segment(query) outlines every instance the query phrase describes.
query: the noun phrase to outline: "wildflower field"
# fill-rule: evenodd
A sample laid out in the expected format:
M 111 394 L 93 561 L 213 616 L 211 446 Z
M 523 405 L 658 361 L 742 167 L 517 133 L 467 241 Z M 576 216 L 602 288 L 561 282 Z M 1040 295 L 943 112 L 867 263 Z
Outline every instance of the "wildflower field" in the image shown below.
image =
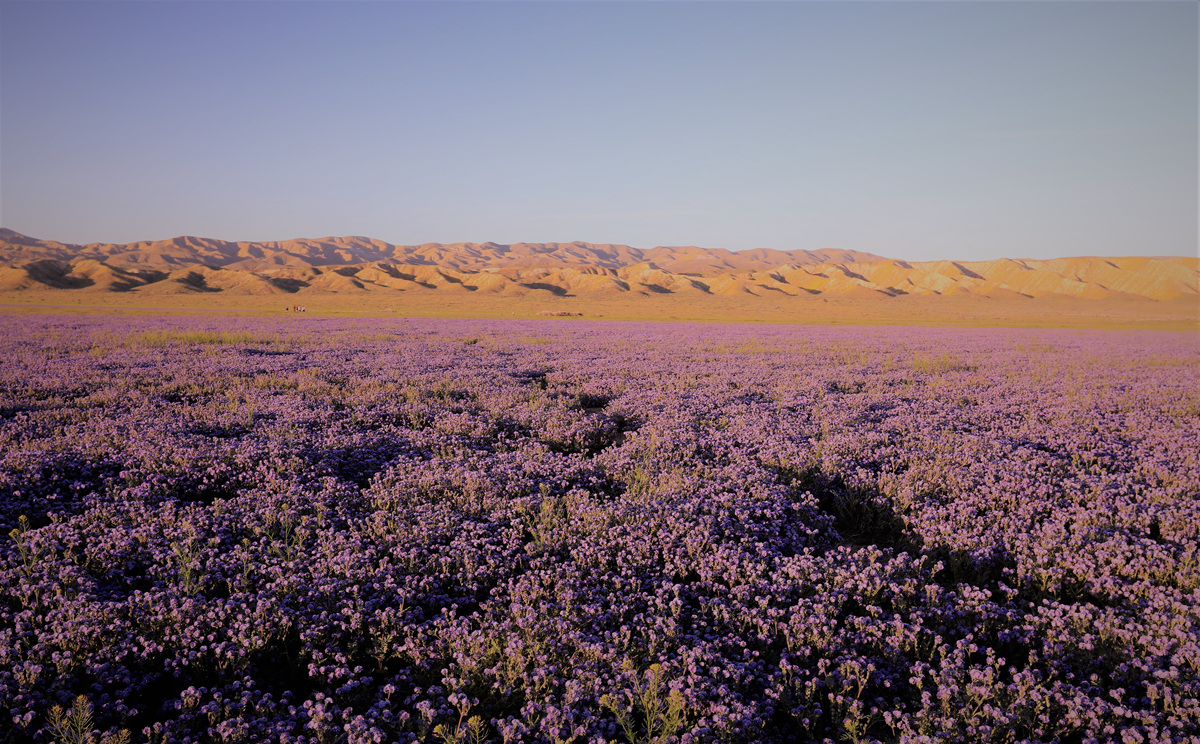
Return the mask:
M 581 321 L 259 319 L 0 316 L 0 742 L 632 742 L 1194 742 L 1200 735 L 1200 351 L 1195 333 L 600 323 Z

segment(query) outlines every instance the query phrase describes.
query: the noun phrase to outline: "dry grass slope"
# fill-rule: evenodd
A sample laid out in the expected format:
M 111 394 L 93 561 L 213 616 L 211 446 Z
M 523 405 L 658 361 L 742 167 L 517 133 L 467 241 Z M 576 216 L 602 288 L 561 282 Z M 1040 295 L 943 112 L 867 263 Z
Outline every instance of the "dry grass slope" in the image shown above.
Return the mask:
M 611 244 L 559 243 L 394 245 L 360 236 L 253 243 L 186 237 L 129 244 L 65 245 L 0 229 L 0 301 L 7 305 L 217 309 L 277 312 L 298 303 L 320 312 L 487 316 L 533 316 L 545 312 L 581 313 L 594 317 L 802 322 L 972 323 L 994 325 L 1074 325 L 1200 328 L 1200 258 L 1077 257 L 1048 260 L 1004 259 L 982 262 L 909 262 L 849 251 L 744 251 L 666 246 L 645 250 Z

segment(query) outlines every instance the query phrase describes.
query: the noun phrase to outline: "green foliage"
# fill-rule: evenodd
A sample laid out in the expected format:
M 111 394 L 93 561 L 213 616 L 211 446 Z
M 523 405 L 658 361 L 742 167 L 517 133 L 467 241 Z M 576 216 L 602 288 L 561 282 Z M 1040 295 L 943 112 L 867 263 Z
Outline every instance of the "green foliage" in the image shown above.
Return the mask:
M 672 689 L 664 695 L 662 666 L 654 663 L 644 674 L 635 678 L 633 692 L 627 694 L 632 703 L 628 706 L 610 695 L 603 696 L 600 701 L 601 705 L 613 714 L 630 744 L 664 744 L 677 734 L 683 724 L 685 705 L 682 693 L 678 690 Z M 623 666 L 624 671 L 632 671 L 633 665 L 627 660 Z
M 200 565 L 201 549 L 199 544 L 194 539 L 183 542 L 172 542 L 170 546 L 177 560 L 177 568 L 179 573 L 181 586 L 185 594 L 196 594 L 200 589 L 203 583 L 205 574 Z
M 23 515 L 18 519 L 18 527 L 10 531 L 9 535 L 17 545 L 22 562 L 24 573 L 28 576 L 34 566 L 42 556 L 43 547 L 32 539 L 30 533 L 30 523 L 27 516 Z
M 920 373 L 939 375 L 946 372 L 965 371 L 976 371 L 977 366 L 952 357 L 949 353 L 945 352 L 941 356 L 934 358 L 922 355 L 914 356 L 911 363 L 913 371 Z
M 137 347 L 163 347 L 176 344 L 230 345 L 265 343 L 271 343 L 278 341 L 278 337 L 266 337 L 243 331 L 188 331 L 164 329 L 156 331 L 149 331 L 141 334 L 127 336 L 125 340 L 127 345 Z
M 97 737 L 93 720 L 93 707 L 86 696 L 80 695 L 75 700 L 70 711 L 64 711 L 61 706 L 54 706 L 49 713 L 49 723 L 56 737 L 64 744 L 129 744 L 130 734 L 126 729 L 115 733 L 106 733 Z

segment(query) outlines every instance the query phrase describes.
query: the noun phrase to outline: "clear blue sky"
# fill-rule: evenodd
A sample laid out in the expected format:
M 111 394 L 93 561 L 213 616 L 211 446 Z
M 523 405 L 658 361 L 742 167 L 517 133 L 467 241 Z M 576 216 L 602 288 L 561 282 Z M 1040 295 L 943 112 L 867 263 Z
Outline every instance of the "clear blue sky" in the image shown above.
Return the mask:
M 476 241 L 584 241 L 730 248 L 854 249 L 910 259 L 1195 254 L 1197 239 L 1198 4 L 1191 2 L 110 2 L 1 1 L 0 10 L 0 224 L 28 235 L 68 242 L 124 242 L 189 234 L 240 241 L 361 234 L 397 243 Z

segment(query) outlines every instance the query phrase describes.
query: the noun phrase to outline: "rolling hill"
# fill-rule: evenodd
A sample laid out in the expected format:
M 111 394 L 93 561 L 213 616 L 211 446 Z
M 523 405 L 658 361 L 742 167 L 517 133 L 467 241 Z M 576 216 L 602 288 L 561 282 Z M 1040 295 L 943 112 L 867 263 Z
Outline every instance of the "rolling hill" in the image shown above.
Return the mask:
M 1193 257 L 1081 257 L 1033 260 L 911 262 L 851 251 L 782 251 L 762 249 L 736 252 L 690 246 L 661 246 L 646 250 L 623 245 L 582 243 L 470 243 L 395 245 L 361 236 L 262 242 L 234 242 L 186 236 L 166 240 L 119 244 L 99 243 L 72 245 L 33 238 L 0 228 L 0 291 L 58 290 L 74 293 L 127 293 L 139 295 L 292 295 L 421 293 L 564 297 L 673 296 L 683 298 L 885 297 L 962 295 L 1014 300 L 1048 297 L 1087 300 L 1200 300 L 1200 259 Z

